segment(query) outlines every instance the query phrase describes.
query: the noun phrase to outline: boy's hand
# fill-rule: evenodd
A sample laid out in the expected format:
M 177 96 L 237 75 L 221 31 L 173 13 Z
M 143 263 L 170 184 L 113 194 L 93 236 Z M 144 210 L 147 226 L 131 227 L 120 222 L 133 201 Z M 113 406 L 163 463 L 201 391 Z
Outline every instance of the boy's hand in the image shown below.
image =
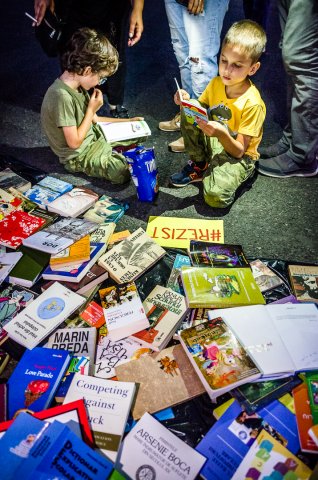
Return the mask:
M 93 113 L 95 114 L 99 108 L 103 105 L 103 95 L 100 89 L 94 88 L 94 90 L 91 96 L 89 101 L 88 108 L 92 109 Z
M 219 132 L 227 132 L 226 128 L 218 122 L 215 121 L 211 121 L 207 122 L 198 117 L 196 117 L 196 122 L 199 127 L 203 132 L 206 135 L 210 137 L 218 137 Z
M 144 120 L 144 117 L 133 117 L 131 118 L 130 118 L 126 121 L 140 121 Z
M 190 95 L 185 90 L 181 89 L 180 90 L 182 97 L 182 99 L 180 99 L 179 92 L 178 90 L 174 95 L 174 100 L 175 104 L 180 105 L 181 105 L 181 100 L 190 100 Z
M 204 8 L 204 0 L 189 0 L 188 3 L 188 12 L 191 14 L 197 15 L 203 12 Z

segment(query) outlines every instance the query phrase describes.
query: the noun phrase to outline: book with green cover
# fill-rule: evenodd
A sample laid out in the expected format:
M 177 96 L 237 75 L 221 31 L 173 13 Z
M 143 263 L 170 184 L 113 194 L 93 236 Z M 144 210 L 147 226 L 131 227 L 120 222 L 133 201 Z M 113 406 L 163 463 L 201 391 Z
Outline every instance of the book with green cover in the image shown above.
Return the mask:
M 220 316 L 201 324 L 184 330 L 180 332 L 179 339 L 195 370 L 212 401 L 233 388 L 245 383 L 253 381 L 260 377 L 260 371 L 255 364 L 249 355 L 239 342 L 234 334 L 227 326 Z
M 318 370 L 306 373 L 305 378 L 306 376 L 306 382 L 308 391 L 309 403 L 314 425 L 318 424 Z
M 28 287 L 31 287 L 37 281 L 45 267 L 48 265 L 50 257 L 48 253 L 36 250 L 22 245 L 19 249 L 23 254 L 22 258 L 18 262 L 13 268 L 10 273 L 9 277 L 9 281 L 12 283 Z
M 266 302 L 257 285 L 250 269 L 246 268 L 225 268 L 201 267 L 181 267 L 181 278 L 189 308 L 219 308 L 261 304 L 265 304 Z

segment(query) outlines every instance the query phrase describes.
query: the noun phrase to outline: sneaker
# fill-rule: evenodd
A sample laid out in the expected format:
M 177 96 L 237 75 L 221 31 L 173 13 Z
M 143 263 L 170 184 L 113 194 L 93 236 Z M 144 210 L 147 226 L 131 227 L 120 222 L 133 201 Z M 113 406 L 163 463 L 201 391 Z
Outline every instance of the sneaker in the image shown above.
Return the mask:
M 159 123 L 159 129 L 163 131 L 179 131 L 180 129 L 180 113 L 179 113 L 175 115 L 175 116 L 172 120 L 168 121 L 164 121 Z
M 110 114 L 115 118 L 129 118 L 128 111 L 125 107 L 121 105 L 117 105 L 116 108 L 112 109 L 110 109 Z
M 275 157 L 287 152 L 289 149 L 289 145 L 286 144 L 281 141 L 279 141 L 274 144 L 266 147 L 261 147 L 258 149 L 261 157 L 263 159 Z
M 186 186 L 191 183 L 203 181 L 204 174 L 208 167 L 208 163 L 207 162 L 203 169 L 199 168 L 195 163 L 189 160 L 187 165 L 184 167 L 180 173 L 173 174 L 170 178 L 170 182 L 173 186 L 178 187 L 182 187 Z
M 296 177 L 312 177 L 318 174 L 318 163 L 314 161 L 311 165 L 300 166 L 290 157 L 286 153 L 281 155 L 274 157 L 270 159 L 260 159 L 256 167 L 258 172 L 266 176 L 281 178 Z
M 177 153 L 181 153 L 185 151 L 185 148 L 184 141 L 183 137 L 180 137 L 180 138 L 173 142 L 169 143 L 169 145 L 168 146 L 170 151 Z

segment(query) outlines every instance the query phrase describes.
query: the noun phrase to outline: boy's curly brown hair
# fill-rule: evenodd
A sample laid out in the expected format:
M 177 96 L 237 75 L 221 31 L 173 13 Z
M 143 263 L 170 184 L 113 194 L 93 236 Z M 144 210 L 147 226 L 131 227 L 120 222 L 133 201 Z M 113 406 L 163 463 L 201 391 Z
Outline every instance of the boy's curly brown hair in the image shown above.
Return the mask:
M 82 75 L 86 67 L 90 66 L 93 73 L 97 73 L 101 71 L 107 72 L 107 77 L 115 73 L 118 67 L 118 53 L 115 47 L 110 42 L 105 35 L 95 30 L 88 28 L 81 28 L 74 33 L 68 42 L 61 58 L 61 64 L 63 71 L 66 71 L 80 75 Z

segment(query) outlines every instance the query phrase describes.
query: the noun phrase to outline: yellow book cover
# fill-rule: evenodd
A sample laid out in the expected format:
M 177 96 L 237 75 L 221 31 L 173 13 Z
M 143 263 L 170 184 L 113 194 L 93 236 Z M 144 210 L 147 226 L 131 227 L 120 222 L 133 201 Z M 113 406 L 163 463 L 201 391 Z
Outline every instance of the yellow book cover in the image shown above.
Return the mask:
M 90 234 L 85 236 L 73 244 L 69 247 L 55 255 L 52 255 L 50 259 L 50 266 L 52 270 L 55 267 L 59 267 L 69 265 L 78 264 L 90 260 Z
M 150 216 L 148 222 L 146 233 L 157 242 L 160 246 L 167 247 L 171 247 L 188 249 L 190 245 L 190 240 L 198 240 L 206 242 L 220 243 L 224 243 L 224 227 L 223 220 L 213 220 L 186 218 L 155 216 Z

